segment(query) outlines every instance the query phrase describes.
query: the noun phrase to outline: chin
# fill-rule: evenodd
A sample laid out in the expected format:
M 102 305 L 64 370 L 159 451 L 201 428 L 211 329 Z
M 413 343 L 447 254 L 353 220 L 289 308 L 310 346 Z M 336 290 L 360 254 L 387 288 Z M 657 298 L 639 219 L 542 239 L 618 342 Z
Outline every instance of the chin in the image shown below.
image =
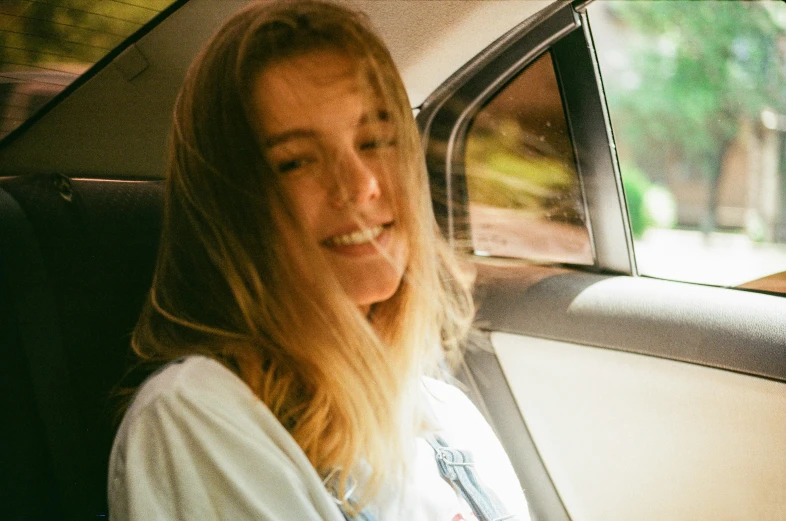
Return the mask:
M 372 294 L 350 295 L 350 297 L 359 307 L 368 307 L 388 300 L 397 292 L 399 284 L 388 291 L 384 291 L 376 292 Z
M 401 277 L 396 276 L 384 281 L 377 278 L 372 285 L 368 285 L 356 284 L 349 288 L 347 292 L 352 301 L 361 307 L 366 307 L 383 302 L 391 298 L 398 290 L 401 284 Z
M 342 286 L 351 300 L 361 307 L 366 307 L 386 301 L 396 294 L 402 283 L 402 273 L 405 269 L 406 263 L 401 259 L 396 259 L 396 266 L 390 264 L 387 260 L 367 266 L 363 269 L 350 269 L 346 266 L 342 266 L 343 270 L 338 267 L 335 268 Z

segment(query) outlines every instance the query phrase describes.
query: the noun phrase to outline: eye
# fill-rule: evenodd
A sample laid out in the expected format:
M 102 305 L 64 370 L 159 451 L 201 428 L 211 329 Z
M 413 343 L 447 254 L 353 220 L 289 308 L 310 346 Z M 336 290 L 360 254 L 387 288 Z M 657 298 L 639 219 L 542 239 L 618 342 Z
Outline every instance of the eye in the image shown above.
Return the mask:
M 286 173 L 291 172 L 297 170 L 305 165 L 306 161 L 301 159 L 294 159 L 281 162 L 279 162 L 276 166 L 277 171 L 281 173 Z
M 375 140 L 377 139 L 373 140 L 367 140 L 361 143 L 360 145 L 360 149 L 363 150 L 370 150 L 378 148 L 381 144 L 381 140 Z
M 316 157 L 309 154 L 307 155 L 300 155 L 292 156 L 288 155 L 278 158 L 273 157 L 271 161 L 276 171 L 281 174 L 293 173 L 293 172 L 305 170 L 316 162 Z
M 372 138 L 362 141 L 359 146 L 360 150 L 373 150 L 381 148 L 395 146 L 397 141 L 393 138 L 384 138 L 380 137 L 378 138 Z
M 322 154 L 318 147 L 309 140 L 300 139 L 296 140 L 291 139 L 271 146 L 265 151 L 269 164 L 277 174 L 285 174 L 308 169 L 313 165 L 319 162 Z

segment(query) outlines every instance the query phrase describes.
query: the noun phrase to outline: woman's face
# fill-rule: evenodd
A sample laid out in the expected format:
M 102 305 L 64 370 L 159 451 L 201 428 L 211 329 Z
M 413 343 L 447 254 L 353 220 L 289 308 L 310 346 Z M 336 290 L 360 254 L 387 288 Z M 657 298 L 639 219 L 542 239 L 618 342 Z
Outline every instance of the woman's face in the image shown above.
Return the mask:
M 279 175 L 295 215 L 303 224 L 310 240 L 322 251 L 347 294 L 366 313 L 372 304 L 389 299 L 399 286 L 409 256 L 404 227 L 396 220 L 395 203 L 390 176 L 399 175 L 395 125 L 389 119 L 379 98 L 369 84 L 363 80 L 354 61 L 336 51 L 314 51 L 266 66 L 255 79 L 254 96 L 266 156 Z M 304 284 L 314 275 L 301 261 L 301 268 L 307 271 Z M 298 241 L 287 241 L 292 246 Z M 293 259 L 302 258 L 293 253 Z

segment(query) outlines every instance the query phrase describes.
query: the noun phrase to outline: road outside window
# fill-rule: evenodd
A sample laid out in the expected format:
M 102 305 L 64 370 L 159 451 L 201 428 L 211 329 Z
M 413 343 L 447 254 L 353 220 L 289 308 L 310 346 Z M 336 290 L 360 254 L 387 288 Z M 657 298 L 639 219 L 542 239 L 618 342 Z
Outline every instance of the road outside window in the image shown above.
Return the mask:
M 644 275 L 675 280 L 726 286 L 744 286 L 773 291 L 786 291 L 785 277 L 772 275 L 786 271 L 786 4 L 779 1 L 715 1 L 691 0 L 659 1 L 596 1 L 588 10 L 609 109 L 632 226 L 638 269 Z

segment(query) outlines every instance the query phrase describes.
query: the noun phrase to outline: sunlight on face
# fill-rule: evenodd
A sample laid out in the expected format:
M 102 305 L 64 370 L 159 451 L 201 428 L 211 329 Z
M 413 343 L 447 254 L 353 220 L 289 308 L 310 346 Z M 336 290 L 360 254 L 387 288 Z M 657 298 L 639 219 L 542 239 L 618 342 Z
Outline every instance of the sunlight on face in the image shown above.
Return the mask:
M 408 249 L 404 228 L 396 221 L 395 206 L 389 176 L 398 174 L 398 154 L 395 127 L 371 86 L 363 80 L 354 61 L 336 51 L 315 51 L 266 66 L 255 80 L 254 95 L 266 156 L 280 176 L 296 217 L 302 222 L 309 236 L 323 253 L 349 297 L 366 312 L 372 304 L 389 299 L 399 287 L 408 258 Z

